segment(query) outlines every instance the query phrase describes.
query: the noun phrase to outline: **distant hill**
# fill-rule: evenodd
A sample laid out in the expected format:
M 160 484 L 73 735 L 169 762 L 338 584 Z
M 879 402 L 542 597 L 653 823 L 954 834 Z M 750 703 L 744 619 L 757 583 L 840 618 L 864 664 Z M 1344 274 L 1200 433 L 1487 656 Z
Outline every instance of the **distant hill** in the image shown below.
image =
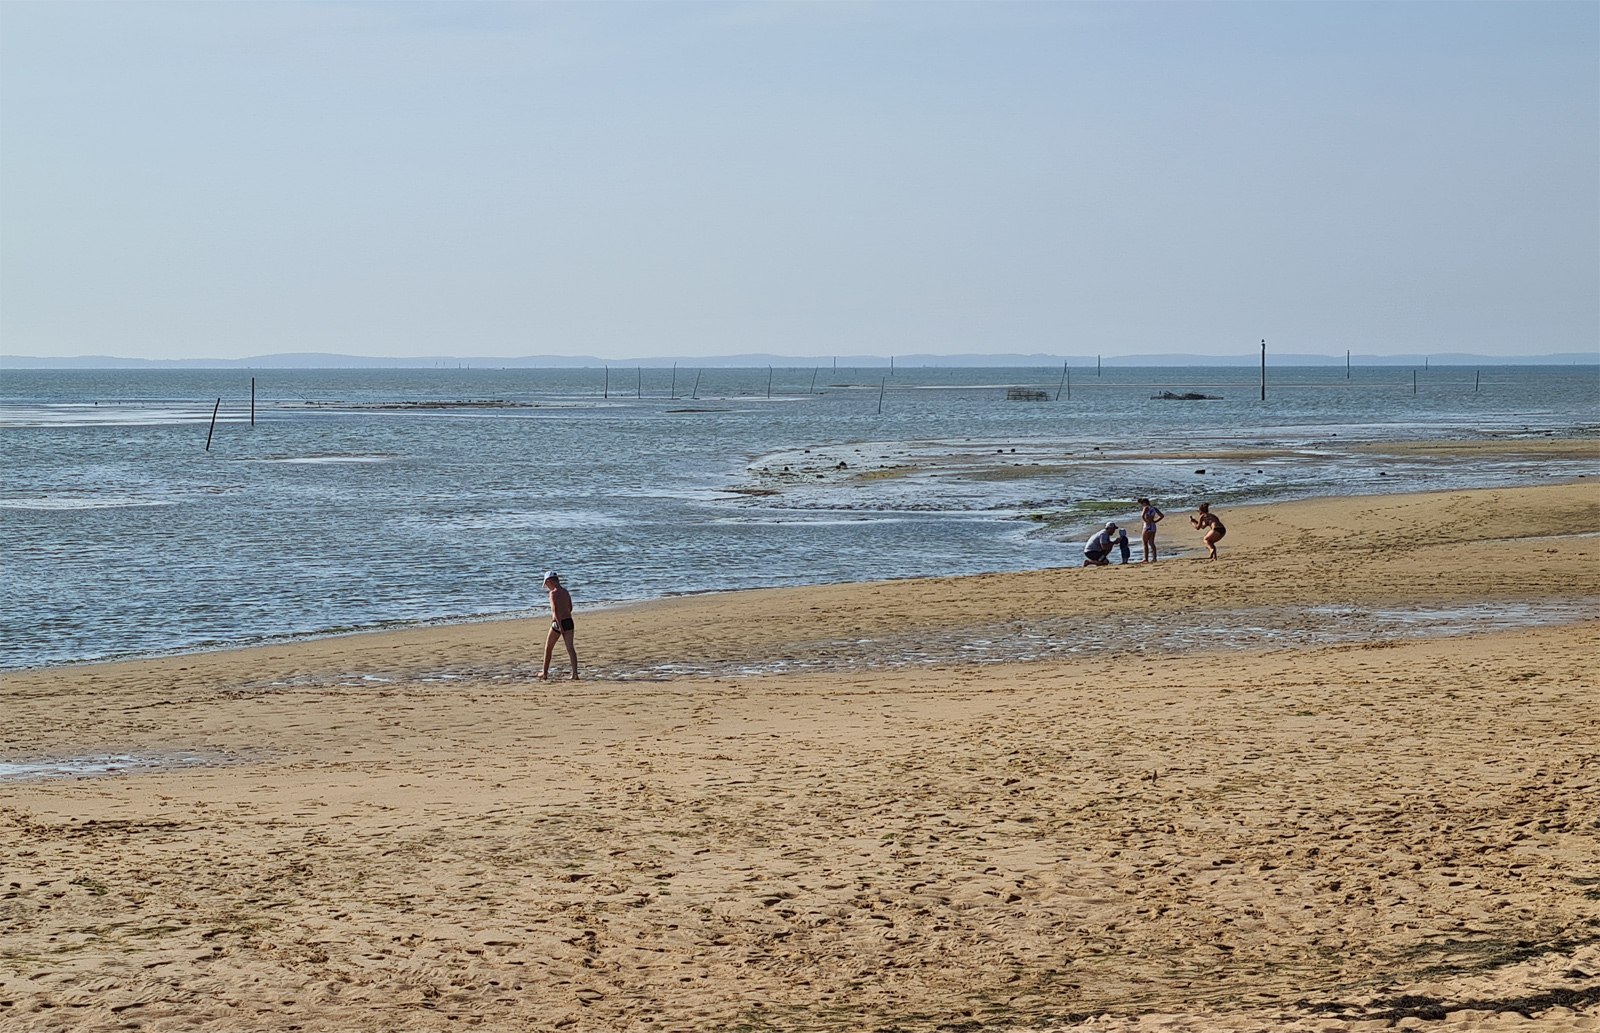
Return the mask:
M 374 357 L 316 353 L 286 353 L 238 359 L 195 359 L 157 360 L 103 356 L 60 358 L 0 355 L 0 369 L 233 369 L 422 368 L 598 368 L 602 366 L 662 368 L 675 364 L 688 368 L 808 368 L 812 367 L 873 368 L 890 366 L 891 356 L 787 356 L 756 354 L 707 357 L 612 359 L 590 356 L 464 357 Z M 1213 367 L 1256 366 L 1260 353 L 1234 356 L 1207 356 L 1182 353 L 1066 357 L 1046 354 L 897 355 L 892 358 L 896 367 L 1055 367 L 1065 362 L 1075 368 L 1093 367 L 1099 361 L 1108 367 L 1148 366 Z M 1600 352 L 1509 357 L 1456 353 L 1377 356 L 1354 354 L 1349 359 L 1355 366 L 1496 365 L 1600 365 Z M 1279 367 L 1345 365 L 1345 356 L 1271 352 L 1269 347 L 1268 366 Z

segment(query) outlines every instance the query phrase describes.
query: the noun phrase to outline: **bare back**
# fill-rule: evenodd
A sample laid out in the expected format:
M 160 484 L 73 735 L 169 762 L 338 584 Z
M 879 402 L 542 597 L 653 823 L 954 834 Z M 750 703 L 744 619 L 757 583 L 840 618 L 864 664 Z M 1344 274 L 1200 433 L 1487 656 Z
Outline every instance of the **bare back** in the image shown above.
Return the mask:
M 563 587 L 558 587 L 550 591 L 549 596 L 553 620 L 560 621 L 572 617 L 573 609 L 572 599 L 569 592 Z

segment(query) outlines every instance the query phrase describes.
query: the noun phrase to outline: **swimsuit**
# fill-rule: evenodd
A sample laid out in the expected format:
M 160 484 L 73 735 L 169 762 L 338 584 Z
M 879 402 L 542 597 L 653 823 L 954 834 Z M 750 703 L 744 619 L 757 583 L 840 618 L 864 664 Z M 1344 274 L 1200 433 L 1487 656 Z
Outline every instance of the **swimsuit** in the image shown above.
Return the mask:
M 568 632 L 573 631 L 575 626 L 573 618 L 567 617 L 552 621 L 552 630 L 563 632 Z
M 1144 525 L 1144 533 L 1153 533 L 1157 531 L 1157 524 L 1154 518 L 1155 507 L 1146 507 L 1143 511 L 1141 515 Z

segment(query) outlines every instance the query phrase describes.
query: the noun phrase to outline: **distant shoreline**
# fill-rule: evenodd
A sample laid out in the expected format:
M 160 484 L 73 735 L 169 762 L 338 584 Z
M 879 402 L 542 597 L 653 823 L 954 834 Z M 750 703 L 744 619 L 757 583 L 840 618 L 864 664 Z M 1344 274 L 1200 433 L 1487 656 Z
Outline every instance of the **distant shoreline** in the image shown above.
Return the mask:
M 736 369 L 837 367 L 842 369 L 893 368 L 1058 368 L 1064 364 L 1073 368 L 1184 367 L 1258 367 L 1260 353 L 1211 357 L 1186 353 L 1113 355 L 1051 355 L 1047 354 L 792 356 L 752 354 L 730 356 L 619 358 L 553 355 L 508 357 L 478 356 L 371 357 L 324 353 L 279 353 L 240 358 L 156 359 L 103 356 L 47 357 L 0 354 L 0 370 L 363 369 L 574 369 L 615 367 Z M 1600 366 L 1600 352 L 1567 352 L 1528 356 L 1492 356 L 1464 353 L 1369 355 L 1278 354 L 1268 351 L 1267 366 L 1278 369 L 1351 365 L 1356 368 L 1430 366 L 1520 367 L 1531 366 Z

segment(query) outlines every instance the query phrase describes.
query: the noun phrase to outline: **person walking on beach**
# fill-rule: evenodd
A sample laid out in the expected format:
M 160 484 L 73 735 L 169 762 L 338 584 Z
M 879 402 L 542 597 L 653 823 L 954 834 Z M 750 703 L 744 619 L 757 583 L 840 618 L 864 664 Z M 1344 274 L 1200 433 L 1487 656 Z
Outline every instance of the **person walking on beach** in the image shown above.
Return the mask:
M 1112 549 L 1117 528 L 1116 523 L 1108 523 L 1085 544 L 1083 567 L 1109 565 L 1109 555 Z
M 1154 562 L 1157 558 L 1156 535 L 1157 525 L 1164 517 L 1164 513 L 1147 498 L 1140 498 L 1136 500 L 1141 509 L 1143 557 L 1141 562 Z
M 1217 553 L 1216 544 L 1226 535 L 1226 530 L 1220 519 L 1210 512 L 1208 503 L 1201 503 L 1198 508 L 1198 515 L 1189 518 L 1193 526 L 1204 533 L 1203 539 L 1209 550 L 1209 557 L 1212 561 L 1217 559 Z
M 577 653 L 574 640 L 575 628 L 571 595 L 561 584 L 559 576 L 554 570 L 545 572 L 543 584 L 549 593 L 552 621 L 545 646 L 543 672 L 536 677 L 548 681 L 554 647 L 558 639 L 564 640 L 571 664 L 571 679 L 579 680 Z

